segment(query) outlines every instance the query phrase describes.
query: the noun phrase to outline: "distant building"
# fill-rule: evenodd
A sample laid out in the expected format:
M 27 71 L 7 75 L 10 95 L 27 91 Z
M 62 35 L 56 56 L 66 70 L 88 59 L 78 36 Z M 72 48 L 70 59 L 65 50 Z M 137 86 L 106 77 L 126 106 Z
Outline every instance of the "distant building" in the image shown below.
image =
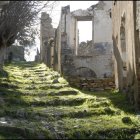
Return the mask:
M 24 56 L 24 47 L 22 46 L 17 46 L 13 45 L 9 47 L 8 47 L 6 51 L 6 54 L 5 61 L 7 61 L 10 54 L 12 54 L 12 60 L 17 61 L 25 61 Z

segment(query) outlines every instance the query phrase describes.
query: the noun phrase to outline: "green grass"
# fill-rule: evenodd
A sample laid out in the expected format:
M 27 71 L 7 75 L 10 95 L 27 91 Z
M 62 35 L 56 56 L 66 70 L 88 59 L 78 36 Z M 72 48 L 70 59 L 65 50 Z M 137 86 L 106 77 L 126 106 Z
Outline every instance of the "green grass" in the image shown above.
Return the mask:
M 79 90 L 74 88 L 70 87 L 67 81 L 57 72 L 50 69 L 43 64 L 39 64 L 34 62 L 13 62 L 10 64 L 5 65 L 3 71 L 0 72 L 0 116 L 0 139 L 32 138 L 42 139 L 43 138 L 59 139 L 63 138 L 82 139 L 110 139 L 138 139 L 140 132 L 139 128 L 140 124 L 139 118 L 135 114 L 134 107 L 130 105 L 123 94 L 118 92 L 113 91 L 99 92 L 91 92 Z

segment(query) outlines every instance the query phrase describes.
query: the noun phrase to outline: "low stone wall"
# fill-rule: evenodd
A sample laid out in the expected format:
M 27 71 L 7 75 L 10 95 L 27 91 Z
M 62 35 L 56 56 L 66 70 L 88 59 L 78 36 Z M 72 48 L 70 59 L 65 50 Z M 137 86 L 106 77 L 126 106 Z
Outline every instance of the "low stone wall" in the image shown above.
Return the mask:
M 88 78 L 73 77 L 68 77 L 65 79 L 67 79 L 70 85 L 79 89 L 90 91 L 99 91 L 110 90 L 115 89 L 115 85 L 114 78 L 108 78 L 100 79 L 94 78 L 90 78 L 86 79 Z

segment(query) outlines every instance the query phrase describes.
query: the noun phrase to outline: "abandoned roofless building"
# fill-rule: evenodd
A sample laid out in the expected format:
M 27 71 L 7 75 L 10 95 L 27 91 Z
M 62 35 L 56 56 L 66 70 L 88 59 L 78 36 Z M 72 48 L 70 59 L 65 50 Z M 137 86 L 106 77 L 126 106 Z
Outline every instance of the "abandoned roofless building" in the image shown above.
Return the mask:
M 112 22 L 110 16 L 110 10 L 112 6 L 112 1 L 100 1 L 99 3 L 90 7 L 86 10 L 81 10 L 81 9 L 74 11 L 70 12 L 70 6 L 62 7 L 61 11 L 61 15 L 58 28 L 54 30 L 51 24 L 51 19 L 48 14 L 42 12 L 41 21 L 41 55 L 41 61 L 45 62 L 48 66 L 58 71 L 63 75 L 68 78 L 71 83 L 77 83 L 76 79 L 81 78 L 85 78 L 91 80 L 90 82 L 94 88 L 99 82 L 98 88 L 99 86 L 101 90 L 101 85 L 103 85 L 103 82 L 109 84 L 113 86 L 113 63 L 112 59 L 113 53 L 112 30 Z M 79 45 L 78 26 L 77 27 L 78 21 L 92 21 L 92 40 Z M 91 79 L 103 79 L 99 81 L 95 84 Z M 104 78 L 108 78 L 109 80 L 103 81 Z M 50 38 L 54 38 L 53 44 Z M 88 28 L 87 26 L 82 28 Z M 90 85 L 86 85 L 90 87 Z
M 70 11 L 70 6 L 62 7 L 61 12 L 61 16 L 58 28 L 57 29 L 53 29 L 49 15 L 45 13 L 42 14 L 42 18 L 46 16 L 46 21 L 41 20 L 41 36 L 42 34 L 41 43 L 41 49 L 46 49 L 46 51 L 41 51 L 41 61 L 45 62 L 48 66 L 58 71 L 63 75 L 69 79 L 70 82 L 73 77 L 73 83 L 77 83 L 77 77 L 91 79 L 93 78 L 95 80 L 85 81 L 88 83 L 84 83 L 84 86 L 93 85 L 89 87 L 98 87 L 99 80 L 103 79 L 102 80 L 99 85 L 100 88 L 104 86 L 113 86 L 113 79 L 114 77 L 116 89 L 125 92 L 130 102 L 136 106 L 136 108 L 140 108 L 140 68 L 139 62 L 140 62 L 139 32 L 140 26 L 140 1 L 99 1 L 99 3 L 90 7 L 86 10 L 82 10 Z M 92 21 L 92 40 L 81 44 L 79 44 L 78 28 L 77 25 L 78 21 Z M 49 26 L 49 28 L 46 27 L 47 32 L 43 33 L 45 30 L 45 25 Z M 108 78 L 112 79 L 107 84 Z M 88 28 L 87 26 L 82 28 Z M 55 38 L 53 40 L 49 38 Z

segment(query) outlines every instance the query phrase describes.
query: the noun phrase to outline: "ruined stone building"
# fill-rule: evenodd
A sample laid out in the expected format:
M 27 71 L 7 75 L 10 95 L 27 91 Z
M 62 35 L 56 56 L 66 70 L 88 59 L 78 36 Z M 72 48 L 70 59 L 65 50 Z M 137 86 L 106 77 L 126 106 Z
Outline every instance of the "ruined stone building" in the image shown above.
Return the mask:
M 112 14 L 113 32 L 112 39 L 113 37 L 114 51 L 114 64 L 115 78 L 116 88 L 117 88 L 122 91 L 125 91 L 131 102 L 138 108 L 140 108 L 140 41 L 139 43 L 140 39 L 139 33 L 140 29 L 140 2 L 138 1 L 114 1 L 112 7 Z
M 62 7 L 61 16 L 60 22 L 56 32 L 56 42 L 55 46 L 57 54 L 58 54 L 57 58 L 58 62 L 57 70 L 65 75 L 72 76 L 86 76 L 91 77 L 104 78 L 104 76 L 112 76 L 112 51 L 113 47 L 112 38 L 112 23 L 110 17 L 110 9 L 112 5 L 112 2 L 107 1 L 109 2 L 100 1 L 97 5 L 92 6 L 86 10 L 81 10 L 81 9 L 74 11 L 70 12 L 70 6 Z M 88 44 L 83 45 L 85 46 L 80 47 L 78 38 L 78 30 L 77 25 L 78 21 L 92 21 L 92 40 L 88 42 Z M 87 28 L 89 27 L 85 27 L 83 28 Z
M 68 77 L 77 77 L 92 78 L 103 79 L 107 77 L 113 77 L 113 66 L 112 55 L 113 51 L 112 32 L 112 22 L 110 16 L 110 10 L 112 6 L 112 2 L 110 1 L 101 1 L 97 4 L 92 6 L 85 10 L 80 9 L 75 11 L 70 11 L 70 7 L 69 5 L 61 8 L 61 15 L 58 27 L 55 31 L 55 36 L 53 33 L 51 37 L 54 37 L 54 45 L 53 45 L 48 41 L 46 46 L 49 46 L 48 53 L 47 50 L 41 50 L 42 54 L 41 59 L 43 59 L 43 52 L 47 54 L 45 60 L 50 60 L 46 64 L 51 67 L 61 73 L 63 76 Z M 92 21 L 92 40 L 89 41 L 84 43 L 79 44 L 78 27 L 78 21 Z M 42 36 L 44 36 L 44 38 L 47 38 L 48 34 L 46 36 L 46 34 L 48 30 L 52 33 L 53 27 L 49 27 Z M 41 26 L 41 35 L 43 31 L 44 33 L 44 28 L 42 24 Z M 48 22 L 44 22 L 44 26 L 50 26 L 50 23 L 46 24 Z M 41 43 L 43 44 L 43 42 L 41 39 Z M 82 27 L 85 28 L 89 28 L 87 27 Z M 46 17 L 49 16 L 48 14 Z M 50 65 L 51 62 L 51 66 Z
M 8 58 L 9 54 L 13 53 L 12 54 L 12 60 L 17 61 L 25 61 L 24 56 L 24 47 L 22 46 L 11 45 L 10 47 L 6 48 L 5 62 L 6 61 L 8 61 Z
M 41 17 L 40 33 L 40 58 L 41 62 L 45 62 L 43 63 L 47 64 L 48 67 L 52 67 L 51 66 L 50 60 L 51 61 L 50 55 L 51 57 L 50 50 L 51 52 L 49 45 L 49 40 L 50 38 L 54 38 L 55 33 L 55 29 L 53 27 L 51 23 L 52 23 L 52 19 L 50 18 L 49 14 L 48 14 L 44 12 L 42 12 Z

